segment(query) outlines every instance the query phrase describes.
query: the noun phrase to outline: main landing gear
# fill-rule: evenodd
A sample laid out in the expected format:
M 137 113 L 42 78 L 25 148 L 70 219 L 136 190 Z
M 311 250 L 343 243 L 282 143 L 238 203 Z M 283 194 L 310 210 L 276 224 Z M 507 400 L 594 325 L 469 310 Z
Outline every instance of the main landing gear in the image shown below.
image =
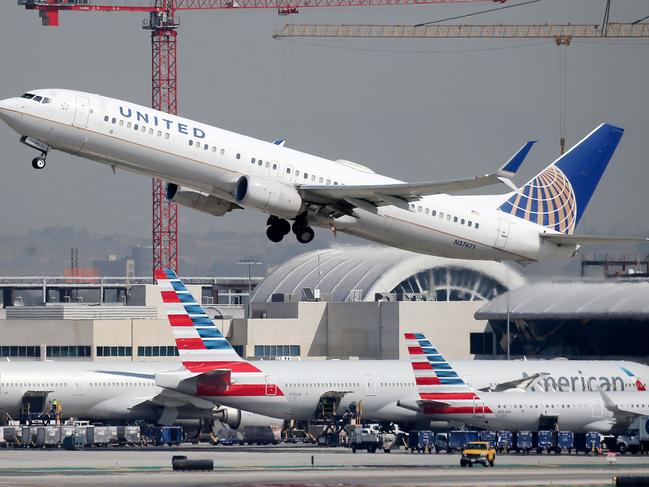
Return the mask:
M 298 242 L 305 244 L 310 243 L 314 237 L 314 231 L 308 224 L 307 219 L 303 216 L 299 216 L 292 225 L 286 220 L 272 215 L 268 218 L 267 223 L 268 227 L 266 231 L 267 236 L 271 241 L 276 243 L 281 241 L 292 230 L 295 235 Z
M 276 243 L 281 241 L 291 230 L 291 224 L 286 220 L 272 215 L 268 218 L 267 223 L 268 227 L 266 232 L 267 236 L 271 241 Z

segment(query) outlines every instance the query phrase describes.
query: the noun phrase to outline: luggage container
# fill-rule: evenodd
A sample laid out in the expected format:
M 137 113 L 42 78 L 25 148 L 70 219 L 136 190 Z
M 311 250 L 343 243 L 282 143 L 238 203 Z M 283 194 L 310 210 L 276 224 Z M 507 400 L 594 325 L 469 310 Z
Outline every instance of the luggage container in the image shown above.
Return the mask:
M 37 427 L 23 426 L 21 434 L 21 446 L 26 447 L 34 446 L 36 442 Z
M 500 431 L 497 433 L 496 444 L 496 448 L 499 453 L 505 452 L 509 452 L 509 450 L 513 448 L 513 433 L 510 431 Z
M 75 433 L 80 439 L 84 446 L 92 446 L 94 442 L 94 426 L 87 426 L 75 426 Z
M 60 429 L 56 426 L 41 426 L 38 428 L 38 432 L 36 436 L 36 445 L 41 446 L 47 448 L 54 448 L 58 447 L 61 442 L 61 433 Z
M 585 451 L 587 454 L 590 453 L 599 454 L 601 447 L 601 435 L 597 432 L 587 432 L 585 436 L 585 447 L 586 447 Z
M 141 440 L 141 430 L 139 426 L 124 426 L 120 436 L 118 434 L 120 444 L 125 444 L 131 446 L 140 444 Z
M 431 453 L 435 446 L 434 443 L 435 434 L 431 431 L 426 430 L 422 431 L 410 431 L 408 438 L 408 447 L 413 453 L 416 451 L 420 453 L 422 452 L 427 453 Z
M 537 454 L 542 454 L 544 450 L 549 453 L 556 448 L 555 432 L 548 430 L 542 430 L 537 433 Z
M 479 432 L 479 441 L 488 442 L 491 448 L 495 448 L 497 436 L 496 432 L 494 431 L 493 431 L 484 430 Z
M 3 428 L 3 438 L 7 445 L 8 446 L 12 446 L 14 447 L 20 445 L 21 442 L 22 430 L 20 427 L 11 426 L 7 426 Z
M 456 430 L 450 432 L 448 437 L 449 439 L 448 444 L 448 448 L 447 452 L 451 453 L 455 450 L 462 450 L 468 442 L 479 441 L 479 433 L 476 431 L 472 431 Z
M 557 443 L 555 451 L 558 455 L 565 449 L 569 455 L 574 447 L 574 433 L 571 431 L 559 431 L 557 435 Z
M 183 440 L 183 431 L 182 427 L 168 427 L 152 427 L 147 431 L 146 436 L 148 443 L 158 446 L 159 445 L 166 445 L 170 446 L 175 445 L 179 445 Z
M 521 453 L 529 454 L 533 447 L 533 435 L 531 431 L 518 431 L 515 436 L 515 447 L 517 452 Z
M 93 444 L 97 446 L 107 446 L 110 444 L 111 432 L 110 427 L 104 426 L 95 426 L 93 434 Z

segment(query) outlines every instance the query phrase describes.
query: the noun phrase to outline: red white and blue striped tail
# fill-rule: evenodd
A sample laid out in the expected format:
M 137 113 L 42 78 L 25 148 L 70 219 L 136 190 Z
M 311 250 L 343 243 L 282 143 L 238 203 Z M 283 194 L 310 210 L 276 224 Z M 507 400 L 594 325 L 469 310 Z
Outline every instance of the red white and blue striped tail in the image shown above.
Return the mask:
M 405 339 L 415 378 L 420 398 L 425 401 L 433 401 L 453 406 L 462 406 L 471 404 L 479 398 L 474 389 L 469 386 L 465 382 L 423 333 L 405 333 Z
M 261 372 L 255 366 L 241 358 L 207 315 L 204 310 L 173 271 L 169 269 L 155 270 L 155 277 L 159 286 L 169 322 L 172 330 L 180 358 L 185 368 L 192 372 L 206 372 L 216 370 L 228 370 L 232 372 Z

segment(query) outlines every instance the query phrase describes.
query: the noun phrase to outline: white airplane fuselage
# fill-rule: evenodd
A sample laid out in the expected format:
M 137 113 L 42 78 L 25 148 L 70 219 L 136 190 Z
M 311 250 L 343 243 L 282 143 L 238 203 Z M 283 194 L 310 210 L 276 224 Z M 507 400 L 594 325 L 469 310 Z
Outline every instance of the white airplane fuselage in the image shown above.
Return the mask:
M 329 393 L 341 395 L 339 410 L 344 410 L 352 403 L 361 404 L 363 417 L 372 421 L 411 422 L 422 423 L 431 421 L 431 416 L 399 405 L 399 401 L 418 397 L 411 363 L 406 361 L 376 360 L 345 361 L 332 360 L 328 361 L 271 361 L 253 362 L 263 373 L 263 377 L 232 373 L 233 386 L 214 395 L 205 395 L 200 397 L 231 407 L 278 418 L 305 420 L 314 418 L 321 398 Z M 529 396 L 531 401 L 540 401 L 549 389 L 554 395 L 569 392 L 596 391 L 600 388 L 607 391 L 626 393 L 638 391 L 638 380 L 642 385 L 649 374 L 649 368 L 645 365 L 627 362 L 600 361 L 477 361 L 453 361 L 453 366 L 465 377 L 468 384 L 476 389 L 493 388 L 500 384 L 539 374 L 548 374 L 535 382 L 535 392 L 514 392 L 518 396 Z M 239 395 L 244 384 L 261 384 L 253 395 Z
M 380 175 L 363 166 L 345 161 L 333 161 L 130 103 L 98 95 L 66 90 L 35 90 L 30 93 L 49 98 L 50 102 L 46 104 L 23 98 L 4 99 L 0 105 L 0 117 L 22 136 L 38 140 L 51 148 L 144 175 L 150 176 L 212 196 L 220 204 L 254 208 L 290 220 L 310 209 L 295 205 L 299 187 L 303 185 L 359 185 L 401 183 L 395 179 Z M 498 196 L 456 196 L 436 194 L 404 206 L 355 207 L 353 216 L 332 217 L 320 210 L 309 216 L 309 223 L 324 228 L 331 228 L 377 242 L 421 253 L 464 259 L 533 261 L 569 257 L 577 251 L 577 245 L 555 245 L 539 238 L 540 233 L 549 232 L 546 228 L 498 210 Z M 237 201 L 233 193 L 241 176 L 250 177 L 248 201 Z M 255 198 L 250 188 L 260 192 Z
M 479 428 L 493 430 L 526 431 L 537 431 L 544 428 L 543 423 L 544 419 L 556 418 L 556 424 L 560 430 L 582 433 L 593 431 L 605 434 L 625 432 L 628 427 L 628 422 L 617 423 L 615 413 L 607 408 L 600 392 L 575 392 L 568 394 L 557 392 L 534 393 L 516 392 L 497 392 L 495 393 L 480 393 L 480 398 L 474 400 L 466 412 L 458 413 L 429 409 L 429 415 L 435 419 L 456 422 Z M 649 392 L 613 392 L 606 394 L 618 407 L 639 416 L 649 415 Z
M 154 399 L 164 391 L 155 384 L 154 373 L 172 370 L 178 366 L 174 363 L 130 362 L 36 362 L 18 361 L 0 363 L 0 410 L 14 418 L 18 418 L 23 397 L 28 392 L 47 392 L 46 401 L 59 400 L 63 406 L 63 417 L 121 421 L 138 419 L 156 422 L 165 406 L 163 402 L 156 403 Z M 212 417 L 212 408 L 207 408 L 208 404 L 195 401 L 206 408 L 195 407 L 191 403 L 191 397 L 184 404 L 182 400 L 175 401 L 180 411 L 179 417 L 184 419 L 205 418 Z
M 417 396 L 411 364 L 406 361 L 334 361 L 270 361 L 254 362 L 265 374 L 264 381 L 278 386 L 274 396 L 272 389 L 257 396 L 237 396 L 233 392 L 202 397 L 211 403 L 282 419 L 311 419 L 323 394 L 333 391 L 344 393 L 339 406 L 343 409 L 353 402 L 362 404 L 364 418 L 380 421 L 405 422 L 428 422 L 431 417 L 397 406 L 398 401 Z M 153 400 L 164 391 L 155 384 L 155 374 L 178 370 L 179 364 L 144 362 L 33 362 L 22 361 L 0 363 L 0 410 L 18 418 L 22 397 L 29 391 L 48 391 L 47 400 L 61 400 L 64 418 L 72 417 L 119 421 L 137 419 L 157 421 L 163 409 L 174 403 Z M 537 401 L 544 390 L 566 392 L 594 391 L 601 388 L 612 393 L 637 391 L 637 381 L 644 383 L 649 376 L 649 368 L 641 364 L 619 361 L 456 361 L 454 365 L 474 388 L 480 389 L 491 388 L 538 373 L 548 374 L 536 383 L 537 392 L 514 394 L 520 397 L 528 396 Z M 211 418 L 213 410 L 202 403 L 197 408 L 178 399 L 180 418 Z M 234 384 L 244 384 L 248 379 L 234 374 Z M 132 407 L 148 401 L 154 402 L 148 407 Z

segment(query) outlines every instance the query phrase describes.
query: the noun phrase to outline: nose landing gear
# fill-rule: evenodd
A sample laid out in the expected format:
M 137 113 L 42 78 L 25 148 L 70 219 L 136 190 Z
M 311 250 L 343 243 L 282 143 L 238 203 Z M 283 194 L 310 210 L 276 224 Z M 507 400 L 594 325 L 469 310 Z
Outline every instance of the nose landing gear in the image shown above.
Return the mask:
M 35 169 L 43 169 L 46 165 L 46 160 L 48 152 L 49 152 L 50 146 L 36 139 L 29 137 L 25 136 L 21 137 L 20 141 L 27 146 L 40 151 L 40 155 L 32 160 L 32 167 Z
M 44 152 L 44 154 L 40 156 L 33 159 L 32 162 L 32 167 L 35 169 L 43 169 L 46 165 L 46 155 Z

